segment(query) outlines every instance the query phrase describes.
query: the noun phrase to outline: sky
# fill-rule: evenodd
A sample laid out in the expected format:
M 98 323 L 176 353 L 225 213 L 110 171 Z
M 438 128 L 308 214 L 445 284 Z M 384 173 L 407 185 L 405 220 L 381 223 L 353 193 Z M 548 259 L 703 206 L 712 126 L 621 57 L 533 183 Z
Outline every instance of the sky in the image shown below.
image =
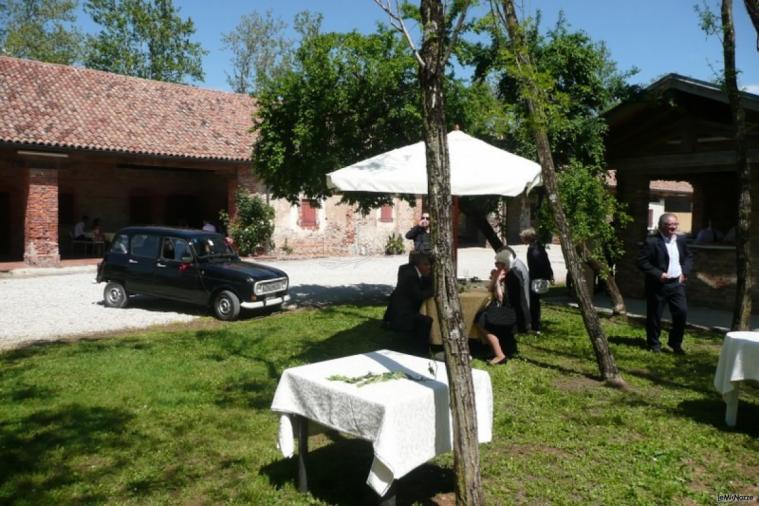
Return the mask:
M 645 85 L 668 73 L 676 73 L 712 82 L 722 69 L 722 50 L 719 38 L 706 36 L 700 28 L 694 5 L 704 0 L 516 0 L 519 17 L 534 15 L 538 9 L 543 13 L 541 26 L 545 29 L 552 26 L 562 10 L 572 27 L 587 32 L 594 41 L 603 41 L 621 71 L 636 67 L 641 71 L 631 79 L 632 83 Z M 222 34 L 233 30 L 242 15 L 255 11 L 262 13 L 270 10 L 274 16 L 291 24 L 296 13 L 307 10 L 323 13 L 323 31 L 345 32 L 355 30 L 364 33 L 374 32 L 377 23 L 386 20 L 384 12 L 371 0 L 173 0 L 183 17 L 191 17 L 197 29 L 194 39 L 208 51 L 203 62 L 206 81 L 194 84 L 212 89 L 229 90 L 225 75 L 231 68 L 231 55 L 221 44 Z M 756 34 L 741 0 L 734 0 L 734 14 L 736 27 L 737 65 L 740 71 L 739 86 L 759 94 L 759 57 Z M 93 29 L 82 12 L 80 20 L 88 31 Z M 719 0 L 707 1 L 719 12 Z M 484 12 L 481 7 L 473 12 Z

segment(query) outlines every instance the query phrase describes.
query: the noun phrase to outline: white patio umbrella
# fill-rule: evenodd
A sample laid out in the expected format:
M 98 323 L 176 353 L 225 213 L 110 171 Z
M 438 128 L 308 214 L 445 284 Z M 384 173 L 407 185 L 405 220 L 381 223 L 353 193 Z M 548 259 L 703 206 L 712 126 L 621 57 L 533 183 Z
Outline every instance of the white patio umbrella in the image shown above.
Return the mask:
M 516 196 L 541 184 L 540 165 L 534 162 L 503 150 L 456 130 L 447 134 L 450 158 L 451 194 L 459 196 L 488 195 Z M 426 159 L 424 141 L 414 144 L 393 150 L 359 162 L 327 174 L 327 185 L 342 191 L 353 191 L 427 195 Z

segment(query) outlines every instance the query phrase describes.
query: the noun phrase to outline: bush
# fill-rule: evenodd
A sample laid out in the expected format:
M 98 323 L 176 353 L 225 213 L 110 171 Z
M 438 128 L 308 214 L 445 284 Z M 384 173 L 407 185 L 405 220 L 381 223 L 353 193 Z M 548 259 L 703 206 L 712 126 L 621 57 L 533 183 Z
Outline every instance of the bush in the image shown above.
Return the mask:
M 394 255 L 403 254 L 405 251 L 405 247 L 403 237 L 399 234 L 392 233 L 388 236 L 385 248 L 385 253 L 388 255 Z
M 274 209 L 270 206 L 260 197 L 256 195 L 251 195 L 239 189 L 235 197 L 237 212 L 235 218 L 231 220 L 226 212 L 220 211 L 220 218 L 228 228 L 228 234 L 233 240 L 241 255 L 249 255 L 259 250 L 268 251 L 271 247 L 271 240 L 274 230 Z

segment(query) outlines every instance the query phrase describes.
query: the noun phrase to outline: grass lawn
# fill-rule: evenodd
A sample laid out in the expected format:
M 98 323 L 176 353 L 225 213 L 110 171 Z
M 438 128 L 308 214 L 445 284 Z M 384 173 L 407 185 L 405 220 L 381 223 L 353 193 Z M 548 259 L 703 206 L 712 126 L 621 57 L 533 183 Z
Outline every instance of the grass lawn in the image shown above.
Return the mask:
M 383 348 L 404 350 L 402 339 L 379 328 L 382 306 L 347 306 L 302 310 L 229 324 L 203 318 L 192 324 L 114 336 L 108 339 L 34 346 L 0 354 L 0 504 L 103 503 L 134 504 L 372 504 L 376 497 L 364 483 L 373 457 L 370 444 L 333 434 L 312 436 L 309 466 L 311 494 L 301 495 L 295 489 L 296 461 L 283 459 L 276 448 L 277 417 L 268 410 L 281 370 L 291 366 Z M 494 442 L 481 446 L 483 480 L 489 504 L 715 504 L 717 494 L 733 493 L 759 496 L 759 398 L 756 388 L 743 390 L 736 429 L 723 426 L 724 405 L 711 384 L 721 344 L 721 335 L 691 332 L 685 335 L 686 357 L 645 352 L 643 327 L 609 319 L 603 321 L 617 362 L 631 390 L 625 392 L 601 386 L 596 379 L 595 359 L 577 311 L 550 307 L 544 311 L 544 335 L 520 337 L 522 359 L 489 369 L 494 389 Z M 400 480 L 398 504 L 448 502 L 453 488 L 452 457 L 446 454 Z M 485 362 L 476 359 L 475 367 L 485 368 Z

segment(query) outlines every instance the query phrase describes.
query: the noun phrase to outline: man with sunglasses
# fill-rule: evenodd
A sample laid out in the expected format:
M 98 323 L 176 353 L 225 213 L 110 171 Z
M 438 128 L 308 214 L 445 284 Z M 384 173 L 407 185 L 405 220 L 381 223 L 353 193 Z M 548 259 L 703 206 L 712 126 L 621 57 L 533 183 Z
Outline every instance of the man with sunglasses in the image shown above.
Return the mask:
M 414 241 L 414 252 L 429 253 L 432 251 L 429 231 L 430 221 L 430 216 L 428 212 L 423 212 L 419 223 L 410 229 L 406 234 L 406 238 Z

